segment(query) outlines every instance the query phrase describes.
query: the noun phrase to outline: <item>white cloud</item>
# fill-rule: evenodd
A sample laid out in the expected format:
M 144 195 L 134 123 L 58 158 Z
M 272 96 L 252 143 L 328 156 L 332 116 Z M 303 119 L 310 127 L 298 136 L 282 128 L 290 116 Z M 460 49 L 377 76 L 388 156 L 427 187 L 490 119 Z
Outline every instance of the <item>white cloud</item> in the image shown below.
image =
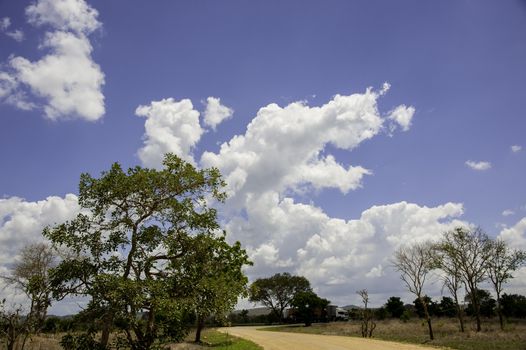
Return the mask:
M 517 224 L 512 227 L 503 229 L 500 233 L 498 237 L 502 239 L 508 243 L 513 248 L 526 250 L 526 217 L 520 220 Z
M 16 41 L 20 42 L 24 40 L 24 33 L 20 30 L 16 30 L 10 31 L 8 30 L 11 25 L 11 21 L 9 17 L 5 17 L 0 19 L 0 32 L 4 32 L 6 35 L 10 37 Z
M 502 212 L 502 216 L 510 216 L 515 214 L 515 212 L 514 211 L 510 209 L 507 209 Z
M 11 21 L 9 17 L 4 17 L 0 19 L 0 30 L 4 31 L 8 29 L 10 27 L 11 23 Z
M 135 114 L 146 118 L 144 140 L 144 145 L 138 152 L 138 156 L 144 165 L 150 167 L 160 167 L 165 153 L 171 152 L 176 154 L 186 160 L 195 164 L 192 154 L 193 149 L 199 140 L 203 132 L 199 122 L 199 117 L 200 113 L 194 109 L 191 101 L 187 99 L 177 101 L 171 98 L 155 101 L 146 106 L 141 105 L 136 109 Z
M 17 81 L 30 87 L 31 91 L 37 96 L 44 97 L 47 101 L 44 110 L 47 117 L 54 120 L 77 117 L 90 121 L 94 121 L 100 119 L 104 113 L 104 97 L 100 89 L 104 82 L 104 75 L 97 64 L 92 61 L 91 56 L 92 47 L 85 36 L 77 36 L 71 33 L 58 31 L 46 34 L 43 46 L 51 49 L 52 53 L 35 62 L 30 61 L 22 57 L 15 57 L 10 60 L 10 65 L 14 70 Z
M 217 126 L 222 122 L 232 117 L 233 113 L 232 109 L 222 105 L 219 98 L 212 97 L 208 97 L 207 100 L 206 109 L 204 113 L 204 123 L 208 126 L 215 130 Z
M 400 105 L 388 114 L 389 119 L 394 121 L 401 127 L 403 131 L 407 131 L 410 129 L 413 116 L 415 112 L 415 108 L 411 106 L 408 107 L 404 105 Z
M 7 275 L 10 265 L 16 258 L 20 250 L 29 243 L 39 242 L 45 240 L 41 234 L 44 227 L 65 221 L 71 219 L 79 212 L 80 208 L 78 204 L 77 196 L 68 193 L 64 198 L 53 196 L 49 197 L 44 200 L 33 202 L 29 202 L 17 197 L 12 197 L 0 199 L 0 275 Z M 14 293 L 13 289 L 3 289 L 2 280 L 0 280 L 0 299 L 8 293 Z M 21 295 L 11 295 L 9 300 L 19 303 L 25 301 Z
M 20 42 L 24 40 L 24 33 L 20 30 L 13 30 L 15 31 L 10 31 L 6 32 L 6 35 L 10 37 L 15 40 L 15 41 Z
M 512 145 L 511 147 L 511 151 L 515 153 L 520 151 L 522 150 L 522 146 L 518 145 Z
M 377 99 L 386 92 L 385 88 L 379 92 L 368 89 L 365 93 L 346 96 L 337 95 L 329 102 L 319 107 L 310 107 L 302 102 L 296 102 L 283 107 L 273 104 L 261 108 L 247 127 L 245 134 L 234 136 L 229 142 L 222 144 L 219 153 L 205 152 L 201 158 L 201 164 L 206 167 L 214 166 L 219 168 L 226 179 L 230 196 L 229 204 L 241 208 L 248 196 L 257 195 L 270 191 L 281 193 L 287 190 L 302 192 L 307 188 L 320 189 L 329 187 L 337 188 L 344 193 L 360 187 L 363 176 L 371 172 L 361 166 L 345 166 L 337 162 L 333 156 L 324 154 L 325 147 L 330 144 L 340 149 L 351 150 L 380 132 L 385 120 L 380 114 L 377 107 Z
M 355 290 L 371 287 L 375 293 L 394 293 L 393 288 L 400 287 L 400 293 L 403 293 L 403 285 L 398 280 L 398 275 L 391 269 L 389 260 L 396 249 L 401 245 L 422 241 L 439 239 L 442 233 L 454 227 L 466 223 L 456 219 L 463 214 L 463 206 L 458 203 L 449 203 L 431 208 L 411 203 L 403 202 L 373 207 L 364 211 L 358 219 L 346 220 L 329 217 L 322 209 L 308 204 L 297 203 L 291 198 L 280 199 L 277 193 L 268 193 L 263 196 L 251 198 L 246 205 L 246 218 L 238 217 L 230 222 L 227 227 L 228 232 L 236 239 L 240 239 L 248 248 L 249 253 L 256 262 L 253 268 L 246 270 L 252 279 L 282 271 L 289 271 L 307 277 L 323 296 L 338 302 L 345 303 L 352 299 Z
M 464 163 L 473 170 L 482 171 L 487 170 L 491 168 L 491 162 L 481 161 L 478 162 L 469 160 Z
M 50 26 L 54 30 L 46 32 L 40 47 L 49 50 L 49 54 L 36 61 L 31 61 L 21 56 L 12 56 L 8 63 L 9 72 L 5 72 L 14 83 L 11 87 L 9 94 L 3 98 L 4 102 L 9 103 L 21 109 L 30 109 L 36 107 L 34 103 L 28 102 L 27 93 L 44 99 L 43 109 L 46 116 L 53 120 L 79 118 L 91 121 L 99 120 L 105 113 L 104 98 L 101 90 L 104 83 L 104 75 L 99 66 L 92 60 L 91 53 L 93 49 L 87 36 L 102 25 L 97 19 L 98 12 L 82 0 L 40 0 L 27 7 L 26 12 L 28 22 L 36 26 Z
M 48 25 L 60 31 L 72 31 L 78 34 L 89 34 L 99 28 L 101 24 L 98 20 L 98 11 L 90 6 L 83 0 L 39 0 L 26 8 L 26 14 L 28 22 L 36 26 Z

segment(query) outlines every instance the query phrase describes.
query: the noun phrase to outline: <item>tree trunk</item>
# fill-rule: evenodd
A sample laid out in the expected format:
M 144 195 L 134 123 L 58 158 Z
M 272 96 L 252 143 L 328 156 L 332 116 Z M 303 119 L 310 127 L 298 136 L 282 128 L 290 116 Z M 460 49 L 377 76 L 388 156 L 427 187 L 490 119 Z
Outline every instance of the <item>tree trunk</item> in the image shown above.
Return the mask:
M 458 297 L 456 293 L 454 295 L 457 312 L 457 316 L 459 320 L 460 328 L 461 332 L 465 332 L 463 319 L 462 314 L 462 310 L 458 301 Z
M 460 326 L 460 328 L 461 332 L 465 332 L 463 319 L 462 314 L 462 310 L 460 306 L 460 305 L 457 304 L 457 316 L 459 320 Z
M 203 316 L 198 315 L 197 319 L 196 330 L 195 342 L 198 343 L 202 342 L 201 341 L 201 332 L 204 327 L 205 323 L 205 320 Z
M 423 306 L 424 312 L 428 326 L 430 340 L 434 340 L 434 336 L 432 327 L 432 323 L 431 318 L 428 311 L 427 304 L 424 299 L 425 298 L 419 297 L 420 301 Z
M 109 341 L 109 337 L 111 332 L 111 327 L 113 322 L 113 318 L 111 313 L 110 312 L 106 312 L 103 317 L 103 323 L 101 339 L 100 344 L 106 348 Z
M 500 326 L 501 330 L 504 330 L 504 325 L 502 313 L 501 304 L 500 294 L 498 292 L 497 295 L 497 312 L 499 319 Z
M 479 332 L 481 331 L 481 325 L 480 312 L 480 308 L 478 298 L 475 297 L 473 300 L 473 304 L 475 311 L 476 323 L 477 327 L 476 331 Z

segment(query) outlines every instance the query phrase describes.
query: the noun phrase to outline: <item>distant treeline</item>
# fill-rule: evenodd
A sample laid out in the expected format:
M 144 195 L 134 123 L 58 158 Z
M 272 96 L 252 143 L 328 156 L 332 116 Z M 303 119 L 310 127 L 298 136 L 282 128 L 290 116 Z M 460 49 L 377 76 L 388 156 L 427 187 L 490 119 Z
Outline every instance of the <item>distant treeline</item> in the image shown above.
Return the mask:
M 390 297 L 382 307 L 372 309 L 374 313 L 374 318 L 380 320 L 391 318 L 406 320 L 415 317 L 424 318 L 423 308 L 418 299 L 415 299 L 412 304 L 404 304 L 400 297 Z M 502 308 L 503 315 L 507 318 L 526 318 L 526 296 L 517 294 L 503 294 L 501 298 Z M 228 319 L 231 324 L 271 324 L 280 322 L 279 318 L 269 310 L 269 314 L 263 314 L 251 315 L 248 309 L 230 313 Z M 453 318 L 457 317 L 455 304 L 452 298 L 444 296 L 438 301 L 426 296 L 430 315 L 434 317 L 442 317 Z M 479 297 L 481 301 L 481 315 L 487 318 L 496 317 L 496 301 L 487 290 L 479 290 Z M 359 308 L 352 308 L 348 310 L 349 318 L 352 321 L 360 320 L 361 316 Z M 469 296 L 466 296 L 467 303 L 463 305 L 463 310 L 467 316 L 473 316 L 473 307 L 469 300 Z M 326 322 L 330 321 L 326 313 L 321 313 L 317 320 L 319 322 Z M 294 319 L 288 317 L 283 321 L 288 322 L 294 322 Z

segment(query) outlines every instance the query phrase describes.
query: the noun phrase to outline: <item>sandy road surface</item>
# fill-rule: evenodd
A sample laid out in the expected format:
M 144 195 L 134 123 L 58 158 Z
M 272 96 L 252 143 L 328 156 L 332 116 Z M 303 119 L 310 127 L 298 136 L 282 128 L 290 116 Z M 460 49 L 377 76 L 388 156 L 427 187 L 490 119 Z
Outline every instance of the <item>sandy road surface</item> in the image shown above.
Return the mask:
M 257 330 L 258 327 L 229 327 L 227 328 L 219 328 L 218 330 L 235 336 L 250 340 L 260 345 L 266 350 L 341 350 L 345 349 L 358 350 L 422 350 L 437 349 L 434 348 L 416 345 L 391 342 L 372 339 L 365 339 L 352 337 L 306 334 L 282 332 L 273 332 Z

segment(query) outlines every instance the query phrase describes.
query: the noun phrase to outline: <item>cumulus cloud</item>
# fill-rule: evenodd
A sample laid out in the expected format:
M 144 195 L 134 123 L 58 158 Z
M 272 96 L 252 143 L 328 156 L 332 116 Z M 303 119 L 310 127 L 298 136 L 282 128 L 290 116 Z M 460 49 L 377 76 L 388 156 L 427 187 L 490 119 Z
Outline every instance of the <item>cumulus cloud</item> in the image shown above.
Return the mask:
M 188 161 L 195 164 L 192 154 L 193 149 L 199 140 L 203 132 L 199 122 L 199 117 L 200 113 L 194 109 L 191 101 L 187 99 L 177 101 L 171 98 L 151 102 L 150 105 L 140 105 L 134 113 L 138 116 L 146 118 L 145 124 L 144 145 L 138 152 L 138 156 L 144 165 L 150 167 L 160 167 L 165 153 L 171 152 L 176 154 Z
M 201 164 L 206 167 L 214 166 L 219 168 L 226 179 L 230 196 L 230 204 L 243 206 L 248 197 L 271 191 L 282 193 L 287 190 L 302 192 L 307 188 L 320 189 L 329 187 L 336 188 L 344 193 L 360 187 L 363 176 L 372 173 L 361 166 L 344 166 L 331 155 L 324 154 L 325 146 L 330 145 L 343 150 L 352 150 L 362 142 L 375 136 L 381 131 L 385 120 L 378 111 L 377 99 L 387 91 L 387 87 L 379 92 L 369 89 L 364 93 L 348 95 L 337 95 L 323 106 L 311 107 L 302 102 L 296 102 L 283 107 L 273 103 L 261 108 L 248 126 L 244 135 L 236 135 L 229 141 L 221 145 L 219 153 L 204 152 L 201 158 Z
M 259 198 L 252 198 L 246 205 L 246 218 L 239 217 L 230 222 L 227 228 L 235 239 L 241 239 L 248 248 L 248 252 L 257 263 L 247 271 L 251 277 L 255 278 L 286 270 L 306 276 L 324 296 L 336 302 L 347 303 L 356 289 L 372 287 L 374 292 L 385 292 L 394 285 L 401 285 L 398 281 L 398 276 L 394 274 L 389 260 L 395 250 L 402 245 L 411 243 L 438 239 L 442 233 L 456 226 L 466 224 L 458 219 L 463 214 L 463 205 L 458 203 L 448 203 L 435 207 L 427 207 L 405 202 L 372 207 L 364 211 L 359 218 L 348 220 L 329 217 L 321 208 L 309 204 L 297 203 L 291 198 L 279 199 L 278 194 L 267 194 Z M 264 258 L 262 252 L 266 252 L 268 258 Z
M 218 125 L 225 120 L 231 118 L 233 114 L 233 110 L 221 104 L 220 99 L 215 97 L 207 97 L 206 109 L 204 113 L 204 123 L 208 126 L 210 126 L 214 131 Z
M 515 214 L 515 212 L 514 211 L 510 209 L 507 209 L 502 212 L 502 216 L 510 216 Z
M 518 145 L 512 145 L 511 147 L 511 151 L 515 153 L 516 153 L 522 150 L 522 146 Z
M 468 167 L 474 170 L 481 171 L 487 170 L 491 168 L 491 163 L 486 161 L 481 161 L 477 162 L 475 161 L 469 160 L 464 163 L 468 166 Z
M 12 197 L 0 199 L 0 275 L 6 275 L 9 271 L 10 265 L 16 258 L 20 250 L 28 244 L 45 240 L 41 234 L 44 227 L 65 221 L 73 218 L 80 210 L 77 197 L 71 193 L 63 197 L 52 196 L 40 201 L 30 202 L 18 197 Z M 7 293 L 14 293 L 9 289 L 3 289 L 2 280 L 0 280 L 0 299 Z M 18 302 L 23 302 L 21 296 L 16 297 L 12 296 L 8 300 Z
M 26 8 L 26 15 L 29 23 L 36 26 L 49 27 L 53 30 L 46 32 L 39 48 L 46 49 L 50 52 L 40 59 L 32 62 L 26 58 L 18 56 L 12 56 L 8 63 L 8 71 L 3 72 L 12 83 L 8 94 L 4 94 L 3 101 L 22 109 L 29 109 L 37 106 L 27 100 L 28 93 L 44 100 L 43 110 L 46 116 L 53 120 L 77 118 L 93 121 L 100 119 L 105 111 L 102 89 L 104 82 L 104 75 L 99 66 L 93 61 L 91 54 L 93 49 L 87 36 L 100 27 L 101 23 L 97 20 L 98 12 L 82 0 L 39 0 Z

